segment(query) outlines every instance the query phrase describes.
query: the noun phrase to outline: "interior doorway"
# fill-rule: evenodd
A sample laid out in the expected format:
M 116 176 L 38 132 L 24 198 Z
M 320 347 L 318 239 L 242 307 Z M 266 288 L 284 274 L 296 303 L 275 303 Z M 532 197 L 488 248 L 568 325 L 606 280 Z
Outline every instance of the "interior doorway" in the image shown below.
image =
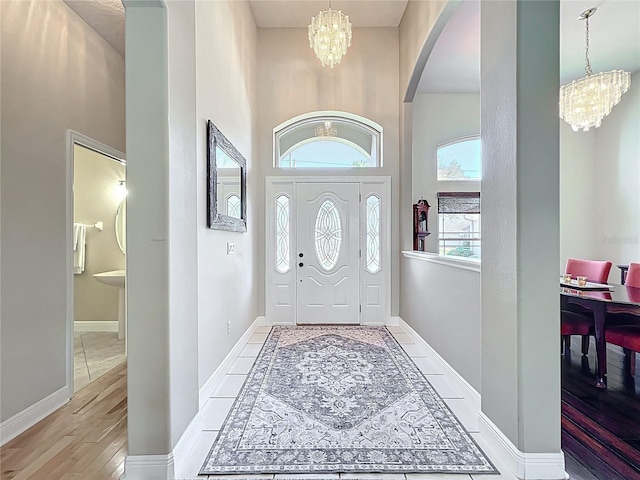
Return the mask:
M 69 236 L 68 289 L 69 293 L 68 302 L 68 369 L 70 394 L 86 386 L 126 360 L 125 294 L 126 250 L 126 170 L 124 154 L 85 136 L 70 131 L 68 140 L 69 170 L 69 193 L 68 232 Z

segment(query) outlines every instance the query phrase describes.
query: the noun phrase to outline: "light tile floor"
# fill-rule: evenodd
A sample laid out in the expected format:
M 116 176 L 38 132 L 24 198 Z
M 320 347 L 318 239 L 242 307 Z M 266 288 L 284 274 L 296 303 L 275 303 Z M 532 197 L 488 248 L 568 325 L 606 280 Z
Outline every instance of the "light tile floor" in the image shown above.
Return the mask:
M 74 337 L 74 393 L 121 363 L 125 360 L 125 351 L 124 340 L 119 340 L 117 332 L 75 332 Z
M 230 368 L 220 385 L 203 407 L 200 417 L 200 429 L 196 443 L 182 466 L 178 467 L 175 477 L 180 480 L 202 479 L 239 480 L 421 480 L 513 480 L 516 478 L 506 474 L 498 475 L 433 474 L 388 474 L 368 473 L 346 474 L 284 474 L 236 475 L 197 475 L 216 438 L 218 432 L 232 406 L 234 401 L 268 334 L 270 327 L 259 327 Z M 479 406 L 476 399 L 467 398 L 455 387 L 455 383 L 448 378 L 448 374 L 439 367 L 437 362 L 426 348 L 413 342 L 410 336 L 399 327 L 391 326 L 389 330 L 409 355 L 470 434 L 500 472 L 507 472 L 504 461 L 495 454 L 478 432 L 478 420 Z

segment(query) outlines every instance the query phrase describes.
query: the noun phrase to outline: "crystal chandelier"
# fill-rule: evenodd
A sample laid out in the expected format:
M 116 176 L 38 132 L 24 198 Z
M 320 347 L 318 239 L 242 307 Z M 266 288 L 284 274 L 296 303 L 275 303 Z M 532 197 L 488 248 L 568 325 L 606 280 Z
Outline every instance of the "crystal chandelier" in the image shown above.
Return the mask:
M 594 7 L 587 10 L 580 15 L 579 20 L 586 20 L 585 46 L 586 76 L 560 88 L 560 117 L 572 126 L 573 131 L 581 129 L 587 131 L 591 127 L 599 127 L 603 118 L 611 112 L 612 107 L 619 103 L 621 97 L 630 87 L 631 77 L 629 72 L 618 70 L 593 74 L 589 58 L 589 18 L 598 10 Z
M 315 131 L 316 137 L 333 137 L 337 136 L 337 130 L 335 126 L 333 126 L 331 121 L 324 121 L 324 125 L 316 125 Z
M 328 65 L 332 68 L 339 63 L 351 44 L 352 32 L 352 25 L 349 21 L 349 17 L 340 11 L 331 9 L 331 1 L 329 1 L 329 9 L 325 11 L 321 11 L 311 19 L 311 23 L 308 28 L 309 43 L 316 56 L 321 62 L 323 67 Z

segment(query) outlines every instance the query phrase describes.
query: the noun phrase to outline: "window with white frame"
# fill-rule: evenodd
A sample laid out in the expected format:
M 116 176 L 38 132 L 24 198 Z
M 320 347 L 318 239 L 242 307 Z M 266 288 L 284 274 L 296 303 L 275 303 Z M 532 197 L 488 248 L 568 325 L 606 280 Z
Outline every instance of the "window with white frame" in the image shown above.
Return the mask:
M 438 246 L 440 255 L 476 259 L 481 259 L 480 197 L 480 192 L 438 192 L 437 196 L 438 202 Z
M 481 181 L 481 144 L 480 137 L 476 135 L 474 136 L 460 138 L 447 142 L 438 146 L 436 154 L 437 158 L 437 181 Z
M 275 153 L 274 166 L 278 168 L 346 168 L 381 167 L 381 142 L 382 128 L 369 120 L 355 115 L 323 112 L 317 112 L 313 114 L 307 114 L 275 129 Z

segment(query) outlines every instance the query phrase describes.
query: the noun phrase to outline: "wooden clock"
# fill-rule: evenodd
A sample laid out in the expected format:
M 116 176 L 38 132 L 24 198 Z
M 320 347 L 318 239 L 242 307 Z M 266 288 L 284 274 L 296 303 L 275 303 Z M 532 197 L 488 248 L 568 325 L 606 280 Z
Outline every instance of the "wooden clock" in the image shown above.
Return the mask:
M 413 205 L 413 226 L 414 250 L 421 251 L 426 251 L 426 237 L 431 234 L 428 230 L 428 211 L 430 206 L 425 199 L 421 198 L 417 203 Z

